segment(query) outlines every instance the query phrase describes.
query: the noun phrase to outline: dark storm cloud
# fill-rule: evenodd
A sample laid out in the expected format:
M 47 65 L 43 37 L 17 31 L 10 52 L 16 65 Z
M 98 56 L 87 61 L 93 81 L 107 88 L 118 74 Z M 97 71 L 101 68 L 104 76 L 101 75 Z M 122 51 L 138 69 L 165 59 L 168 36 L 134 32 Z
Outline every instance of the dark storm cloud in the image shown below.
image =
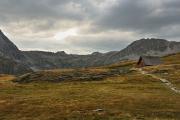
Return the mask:
M 102 16 L 97 20 L 96 24 L 103 29 L 117 29 L 134 31 L 138 31 L 144 34 L 147 33 L 152 33 L 159 32 L 165 27 L 173 25 L 179 25 L 180 23 L 180 9 L 179 4 L 180 6 L 180 1 L 178 0 L 150 0 L 138 0 L 134 1 L 130 0 L 119 0 L 121 1 L 117 1 L 117 4 L 109 9 L 107 13 Z
M 85 18 L 92 13 L 93 14 L 97 12 L 93 7 L 93 6 L 89 0 L 1 0 L 0 3 L 0 13 L 2 16 L 3 17 L 8 19 L 8 17 L 17 18 L 14 20 L 23 18 L 26 19 L 45 19 L 49 18 L 54 19 L 63 19 L 76 20 L 80 20 Z
M 38 29 L 39 30 L 54 29 L 57 25 L 57 23 L 62 23 L 66 20 L 66 24 L 77 22 L 78 23 L 86 21 L 88 21 L 88 18 L 96 14 L 98 10 L 95 9 L 94 6 L 90 0 L 0 0 L 0 14 L 1 18 L 0 21 L 1 25 L 8 25 L 9 23 L 14 24 L 28 23 L 27 27 L 34 25 L 34 29 L 36 33 Z M 63 25 L 62 28 L 64 27 Z
M 47 49 L 54 51 L 58 51 L 60 47 L 69 51 L 75 51 L 81 53 L 85 53 L 95 51 L 102 51 L 119 50 L 125 47 L 129 43 L 142 37 L 158 37 L 173 40 L 179 40 L 180 36 L 179 32 L 180 30 L 180 0 L 0 0 L 0 27 L 12 36 L 13 42 L 17 43 L 22 49 L 28 49 L 32 48 L 37 50 L 39 46 L 42 46 L 38 49 Z M 59 40 L 54 40 L 54 36 L 61 31 L 66 31 L 73 28 L 77 28 L 78 32 L 77 36 L 72 36 L 68 37 L 63 41 L 66 41 L 66 45 Z M 61 46 L 65 46 L 64 48 Z

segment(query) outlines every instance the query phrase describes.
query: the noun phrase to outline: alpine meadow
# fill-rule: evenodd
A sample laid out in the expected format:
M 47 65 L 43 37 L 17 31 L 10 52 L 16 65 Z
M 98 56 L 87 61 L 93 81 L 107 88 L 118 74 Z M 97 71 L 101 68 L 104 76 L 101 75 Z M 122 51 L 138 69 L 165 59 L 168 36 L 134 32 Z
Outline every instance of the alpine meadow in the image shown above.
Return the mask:
M 0 120 L 180 120 L 180 23 L 180 1 L 176 0 L 73 0 L 0 0 Z

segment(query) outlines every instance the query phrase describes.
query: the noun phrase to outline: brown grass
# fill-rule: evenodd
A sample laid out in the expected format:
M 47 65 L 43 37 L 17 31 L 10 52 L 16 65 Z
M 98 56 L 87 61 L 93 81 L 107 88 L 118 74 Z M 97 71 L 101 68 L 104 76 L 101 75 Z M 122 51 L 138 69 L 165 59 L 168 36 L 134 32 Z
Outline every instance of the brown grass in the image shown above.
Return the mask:
M 134 120 L 179 120 L 180 116 L 180 95 L 174 93 L 164 86 L 160 81 L 147 76 L 141 74 L 135 71 L 129 70 L 134 66 L 134 62 L 124 62 L 110 66 L 102 67 L 98 68 L 82 69 L 78 69 L 82 74 L 87 73 L 91 73 L 91 74 L 107 72 L 113 70 L 117 70 L 124 71 L 120 74 L 115 76 L 108 77 L 100 81 L 76 81 L 55 83 L 45 82 L 34 83 L 24 84 L 13 83 L 8 80 L 4 83 L 5 82 L 0 81 L 1 86 L 5 86 L 0 88 L 0 120 Z M 146 70 L 154 74 L 160 74 L 156 71 L 166 71 L 172 74 L 175 69 L 177 70 L 177 66 L 173 68 L 172 66 L 166 67 L 162 66 L 143 68 Z M 68 70 L 41 71 L 45 76 L 51 79 L 56 76 L 63 74 L 67 74 L 73 73 L 74 70 Z M 35 79 L 42 79 L 40 77 Z M 179 73 L 178 71 L 177 77 Z
M 177 54 L 169 55 L 165 57 L 162 58 L 163 62 L 163 64 L 161 65 L 148 67 L 142 68 L 146 71 L 152 74 L 154 74 L 161 77 L 166 79 L 173 83 L 179 90 L 180 88 L 180 53 Z
M 9 87 L 0 88 L 0 119 L 3 120 L 58 120 L 64 119 L 69 120 L 79 120 L 83 119 L 88 120 L 106 120 L 123 119 L 128 120 L 135 119 L 147 119 L 151 120 L 156 118 L 160 120 L 169 119 L 178 119 L 180 114 L 180 96 L 175 94 L 170 91 L 165 87 L 158 81 L 148 77 L 137 73 L 138 72 L 134 72 L 127 75 L 112 77 L 108 78 L 103 81 L 93 81 L 73 82 L 51 83 L 41 82 L 43 83 L 34 83 L 19 85 L 21 84 L 11 83 L 9 80 Z M 102 109 L 102 111 L 94 111 L 98 109 Z
M 164 62 L 164 64 L 180 64 L 180 53 L 176 53 L 178 54 L 169 55 L 165 57 L 162 58 Z

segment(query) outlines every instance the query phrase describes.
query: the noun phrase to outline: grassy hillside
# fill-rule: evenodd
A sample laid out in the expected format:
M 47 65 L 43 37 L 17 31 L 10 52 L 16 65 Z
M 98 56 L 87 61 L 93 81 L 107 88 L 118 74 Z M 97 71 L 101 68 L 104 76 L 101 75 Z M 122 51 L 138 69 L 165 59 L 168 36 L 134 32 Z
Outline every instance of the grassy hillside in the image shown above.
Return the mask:
M 145 75 L 143 75 L 136 71 L 132 70 L 132 68 L 136 63 L 132 61 L 128 61 L 126 62 L 122 62 L 109 66 L 101 67 L 97 68 L 79 69 L 54 70 L 50 71 L 41 71 L 24 75 L 17 79 L 18 83 L 10 81 L 15 78 L 12 76 L 0 76 L 0 120 L 71 120 L 130 120 L 134 119 L 141 120 L 179 120 L 180 116 L 180 95 L 172 92 L 158 80 Z M 170 66 L 171 68 L 164 67 L 162 65 L 155 67 L 146 67 L 144 69 L 155 74 L 161 75 L 157 71 L 167 68 L 169 72 L 175 70 L 180 70 L 179 67 L 174 68 Z M 167 63 L 172 56 L 163 58 L 166 64 L 172 64 L 175 62 Z M 67 81 L 62 79 L 62 76 L 67 79 Z
M 156 75 L 169 80 L 170 81 L 176 86 L 180 89 L 180 52 L 179 54 L 175 54 L 167 56 L 162 58 L 164 64 L 157 66 L 147 67 L 143 69 L 147 71 L 149 71 L 147 72 L 152 73 Z
M 180 53 L 177 54 L 169 55 L 165 57 L 163 57 L 164 64 L 180 64 Z

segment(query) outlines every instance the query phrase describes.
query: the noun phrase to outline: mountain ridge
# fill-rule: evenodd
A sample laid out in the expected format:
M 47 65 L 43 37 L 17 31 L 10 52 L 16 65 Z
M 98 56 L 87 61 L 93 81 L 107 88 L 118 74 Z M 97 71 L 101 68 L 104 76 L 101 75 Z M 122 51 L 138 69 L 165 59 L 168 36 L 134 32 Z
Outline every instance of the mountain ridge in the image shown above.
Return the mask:
M 135 60 L 139 58 L 139 56 L 143 55 L 164 56 L 166 55 L 180 52 L 180 42 L 170 41 L 163 39 L 152 38 L 150 39 L 141 39 L 133 42 L 121 51 L 112 51 L 105 53 L 95 52 L 91 54 L 85 55 L 67 54 L 66 52 L 62 51 L 55 52 L 37 51 L 22 51 L 18 49 L 18 47 L 5 36 L 1 30 L 0 33 L 0 56 L 4 58 L 7 58 L 14 62 L 23 68 L 27 68 L 27 71 L 36 70 L 56 69 L 61 68 L 73 68 L 92 67 L 101 66 L 115 63 L 119 61 L 126 60 Z M 3 73 L 3 70 L 0 70 L 0 73 Z M 13 72 L 16 73 L 17 70 Z M 11 69 L 15 70 L 14 68 Z M 22 73 L 24 73 L 23 70 Z

